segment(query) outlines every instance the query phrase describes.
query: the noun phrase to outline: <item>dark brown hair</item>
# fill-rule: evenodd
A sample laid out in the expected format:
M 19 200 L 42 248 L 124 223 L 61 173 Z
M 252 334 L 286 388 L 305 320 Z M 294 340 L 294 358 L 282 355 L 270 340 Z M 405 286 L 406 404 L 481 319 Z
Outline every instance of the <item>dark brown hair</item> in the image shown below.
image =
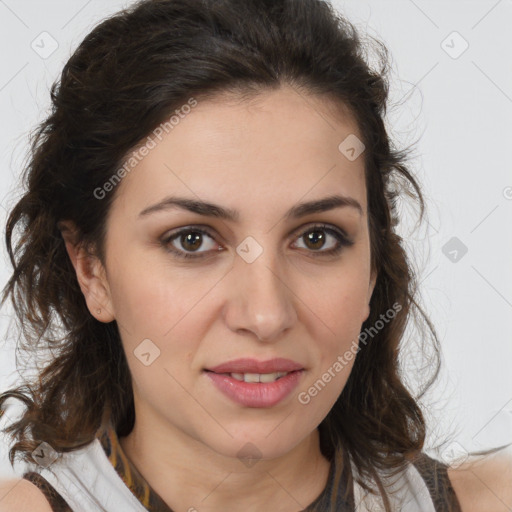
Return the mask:
M 26 191 L 9 215 L 6 228 L 6 244 L 14 270 L 4 290 L 2 304 L 10 295 L 21 331 L 20 344 L 28 352 L 51 347 L 52 357 L 35 382 L 26 380 L 24 385 L 0 395 L 0 406 L 9 397 L 21 398 L 27 407 L 20 419 L 4 430 L 18 439 L 8 454 L 12 465 L 16 455 L 31 462 L 31 453 L 43 440 L 59 451 L 72 451 L 90 442 L 107 417 L 111 418 L 120 437 L 129 434 L 135 421 L 131 378 L 116 322 L 100 323 L 88 311 L 59 229 L 59 221 L 70 220 L 78 227 L 78 241 L 96 253 L 104 262 L 105 221 L 116 190 L 100 200 L 93 194 L 122 166 L 127 154 L 192 96 L 200 101 L 224 93 L 251 95 L 290 85 L 302 94 L 322 95 L 347 108 L 356 121 L 367 150 L 363 153 L 367 187 L 372 266 L 379 274 L 371 301 L 371 312 L 361 331 L 372 328 L 395 303 L 402 307 L 358 353 L 351 373 L 342 394 L 320 426 L 323 453 L 330 458 L 342 446 L 363 476 L 375 475 L 375 469 L 398 470 L 422 451 L 425 437 L 425 422 L 418 403 L 401 379 L 398 357 L 408 319 L 415 315 L 422 342 L 432 345 L 431 374 L 422 391 L 426 390 L 437 375 L 440 363 L 436 333 L 417 301 L 416 277 L 397 232 L 397 202 L 403 195 L 414 199 L 424 215 L 424 202 L 419 186 L 405 163 L 408 152 L 394 148 L 384 124 L 388 98 L 388 53 L 381 41 L 364 42 L 355 28 L 326 2 L 318 0 L 143 0 L 103 21 L 88 34 L 65 65 L 60 78 L 51 88 L 52 111 L 32 135 L 30 160 L 23 175 Z M 366 51 L 373 49 L 380 66 L 374 70 L 367 61 Z

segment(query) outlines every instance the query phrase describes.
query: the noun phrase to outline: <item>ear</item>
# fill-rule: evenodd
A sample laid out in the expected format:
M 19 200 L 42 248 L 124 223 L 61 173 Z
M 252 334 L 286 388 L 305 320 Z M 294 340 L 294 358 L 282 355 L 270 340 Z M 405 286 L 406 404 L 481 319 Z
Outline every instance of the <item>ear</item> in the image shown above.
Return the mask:
M 87 250 L 83 243 L 78 241 L 77 230 L 74 224 L 70 221 L 61 221 L 58 225 L 65 243 L 67 252 L 75 270 L 78 282 L 85 299 L 88 308 L 91 314 L 98 320 L 105 323 L 112 322 L 115 318 L 113 311 L 111 296 L 105 269 L 98 257 Z

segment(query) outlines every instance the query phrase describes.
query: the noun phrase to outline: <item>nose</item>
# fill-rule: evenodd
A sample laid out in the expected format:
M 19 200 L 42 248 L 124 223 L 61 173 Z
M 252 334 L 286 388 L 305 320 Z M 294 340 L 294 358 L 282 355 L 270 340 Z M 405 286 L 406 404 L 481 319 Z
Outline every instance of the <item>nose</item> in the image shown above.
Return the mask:
M 293 285 L 279 264 L 269 251 L 264 251 L 261 255 L 250 263 L 237 255 L 228 285 L 231 292 L 224 309 L 224 320 L 232 331 L 241 334 L 249 332 L 256 336 L 261 341 L 271 342 L 277 340 L 288 330 L 292 327 L 297 320 L 295 304 L 297 298 L 293 291 Z

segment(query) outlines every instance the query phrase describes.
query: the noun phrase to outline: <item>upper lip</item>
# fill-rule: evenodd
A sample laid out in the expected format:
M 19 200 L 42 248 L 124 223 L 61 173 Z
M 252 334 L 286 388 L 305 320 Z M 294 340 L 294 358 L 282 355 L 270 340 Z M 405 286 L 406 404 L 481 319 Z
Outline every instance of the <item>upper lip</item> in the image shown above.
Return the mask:
M 205 368 L 209 371 L 217 373 L 251 373 L 262 374 L 280 372 L 290 372 L 304 369 L 302 365 L 292 360 L 283 358 L 276 358 L 264 361 L 260 361 L 250 358 L 241 358 L 226 362 L 210 368 Z

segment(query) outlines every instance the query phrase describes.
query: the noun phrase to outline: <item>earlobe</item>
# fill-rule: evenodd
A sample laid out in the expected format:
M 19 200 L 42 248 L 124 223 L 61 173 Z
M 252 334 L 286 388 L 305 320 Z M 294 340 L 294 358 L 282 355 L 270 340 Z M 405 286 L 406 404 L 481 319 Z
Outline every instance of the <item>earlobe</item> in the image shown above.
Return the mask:
M 90 312 L 97 320 L 107 323 L 113 321 L 115 318 L 113 311 L 110 292 L 104 267 L 98 257 L 87 250 L 84 245 L 78 241 L 77 232 L 73 225 L 67 221 L 61 221 L 59 225 L 66 249 L 67 253 L 74 268 L 80 288 L 83 294 Z

